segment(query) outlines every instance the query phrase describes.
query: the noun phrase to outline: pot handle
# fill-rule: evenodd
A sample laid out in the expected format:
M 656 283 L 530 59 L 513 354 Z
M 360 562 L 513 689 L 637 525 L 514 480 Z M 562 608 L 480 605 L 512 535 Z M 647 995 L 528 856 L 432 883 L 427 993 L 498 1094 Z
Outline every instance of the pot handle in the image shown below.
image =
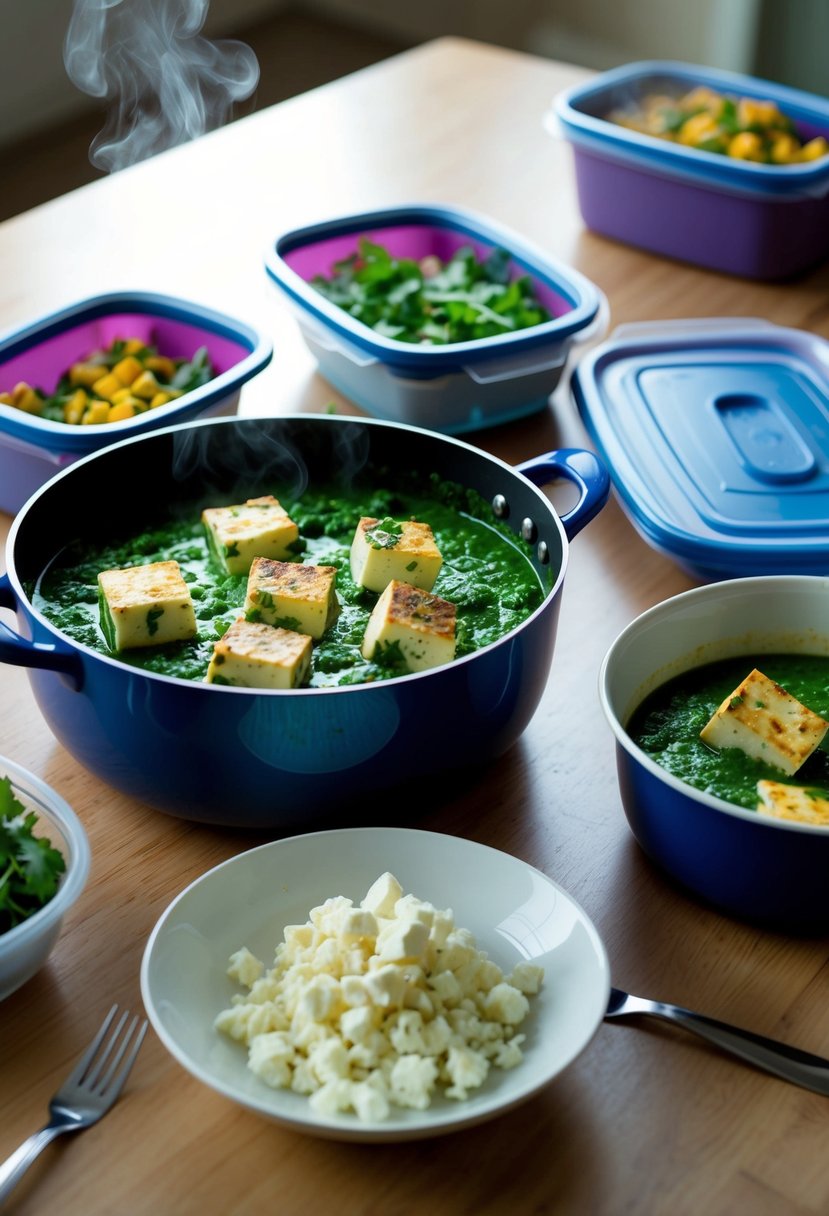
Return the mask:
M 25 639 L 0 620 L 0 661 L 22 667 L 52 670 L 69 677 L 72 687 L 78 690 L 82 684 L 82 665 L 78 654 L 72 649 L 59 643 L 52 644 L 38 643 Z M 17 605 L 16 597 L 7 573 L 0 575 L 0 607 L 16 610 Z
M 572 482 L 580 491 L 579 498 L 575 506 L 560 517 L 568 540 L 572 540 L 598 513 L 606 503 L 610 492 L 610 479 L 608 471 L 602 461 L 592 452 L 576 447 L 557 450 L 516 466 L 517 470 L 536 485 L 541 486 L 554 480 L 563 479 Z

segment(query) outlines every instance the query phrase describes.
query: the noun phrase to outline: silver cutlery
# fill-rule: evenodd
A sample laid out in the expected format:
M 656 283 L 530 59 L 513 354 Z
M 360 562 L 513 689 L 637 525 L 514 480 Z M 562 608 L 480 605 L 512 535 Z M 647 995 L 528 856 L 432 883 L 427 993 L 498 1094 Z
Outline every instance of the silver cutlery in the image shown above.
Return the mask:
M 128 1026 L 129 1011 L 124 1011 L 108 1038 L 104 1041 L 118 1009 L 118 1005 L 113 1005 L 96 1035 L 72 1071 L 52 1098 L 49 1106 L 50 1118 L 47 1124 L 28 1138 L 0 1167 L 0 1204 L 4 1201 L 42 1149 L 60 1134 L 84 1129 L 95 1123 L 110 1110 L 121 1092 L 147 1030 L 147 1021 L 134 1016 Z
M 829 1096 L 829 1060 L 679 1006 L 634 996 L 612 987 L 605 1019 L 641 1016 L 651 1016 L 677 1024 L 741 1059 L 781 1078 L 825 1096 Z

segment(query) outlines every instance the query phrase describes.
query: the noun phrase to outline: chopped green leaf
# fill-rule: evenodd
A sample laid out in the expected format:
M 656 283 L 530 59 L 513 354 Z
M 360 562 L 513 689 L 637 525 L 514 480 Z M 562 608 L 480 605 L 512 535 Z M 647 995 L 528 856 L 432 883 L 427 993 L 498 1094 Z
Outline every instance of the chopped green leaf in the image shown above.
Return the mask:
M 10 779 L 5 777 L 0 780 L 0 933 L 6 932 L 36 912 L 53 898 L 58 888 L 60 876 L 67 867 L 62 854 L 47 838 L 33 834 L 37 819 L 35 812 L 28 812 L 13 792 Z

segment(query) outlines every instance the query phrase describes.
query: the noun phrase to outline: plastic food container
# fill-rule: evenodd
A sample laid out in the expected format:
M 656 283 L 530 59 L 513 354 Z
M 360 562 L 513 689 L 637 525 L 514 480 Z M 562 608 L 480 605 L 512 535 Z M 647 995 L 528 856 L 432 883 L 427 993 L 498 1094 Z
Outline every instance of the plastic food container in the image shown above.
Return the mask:
M 279 237 L 266 257 L 266 272 L 288 299 L 305 340 L 325 377 L 343 394 L 372 415 L 449 434 L 467 432 L 525 416 L 544 408 L 561 376 L 573 341 L 587 339 L 604 322 L 606 307 L 602 294 L 582 275 L 559 264 L 506 229 L 469 211 L 439 206 L 404 206 L 349 216 L 291 231 Z M 360 235 L 385 246 L 393 255 L 419 260 L 431 254 L 447 261 L 460 247 L 471 246 L 479 259 L 498 247 L 508 251 L 516 275 L 530 274 L 538 297 L 553 319 L 514 333 L 439 346 L 417 345 L 382 336 L 325 298 L 309 282 L 316 275 L 330 276 L 333 264 L 356 251 Z
M 555 119 L 573 146 L 579 203 L 586 225 L 594 231 L 657 253 L 750 278 L 775 279 L 793 275 L 819 263 L 829 252 L 829 157 L 794 165 L 770 165 L 734 159 L 721 154 L 697 150 L 624 128 L 606 118 L 610 112 L 655 92 L 680 96 L 699 84 L 733 96 L 773 101 L 793 122 L 802 140 L 829 133 L 829 100 L 756 78 L 688 64 L 653 61 L 629 64 L 602 74 L 556 97 L 549 119 Z
M 204 346 L 218 374 L 213 379 L 177 400 L 123 421 L 91 425 L 72 425 L 33 416 L 13 406 L 0 403 L 0 509 L 14 514 L 37 488 L 66 465 L 98 449 L 125 438 L 199 416 L 234 412 L 242 385 L 271 362 L 272 343 L 250 326 L 207 308 L 172 297 L 147 292 L 120 292 L 88 298 L 0 337 L 0 390 L 9 391 L 21 380 L 50 393 L 70 365 L 119 338 L 135 337 L 157 346 L 161 355 L 189 359 Z
M 610 473 L 619 501 L 635 528 L 648 543 L 674 559 L 693 576 L 705 581 L 762 574 L 829 574 L 829 342 L 815 335 L 753 319 L 722 318 L 621 326 L 579 363 L 570 382 L 577 408 Z
M 90 849 L 84 828 L 74 811 L 54 790 L 32 774 L 6 758 L 0 755 L 0 778 L 9 777 L 14 795 L 28 812 L 33 812 L 37 817 L 35 835 L 46 837 L 64 856 L 66 867 L 55 896 L 35 913 L 5 933 L 0 933 L 0 1000 L 4 999 L 29 979 L 42 967 L 58 939 L 64 916 L 80 895 L 87 880 L 90 863 Z

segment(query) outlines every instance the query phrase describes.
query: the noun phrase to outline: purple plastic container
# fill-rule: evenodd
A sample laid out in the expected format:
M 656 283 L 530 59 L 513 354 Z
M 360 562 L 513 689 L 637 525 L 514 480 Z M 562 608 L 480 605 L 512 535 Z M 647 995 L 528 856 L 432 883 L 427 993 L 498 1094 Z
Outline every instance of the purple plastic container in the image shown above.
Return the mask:
M 250 326 L 198 305 L 154 293 L 122 292 L 87 299 L 8 334 L 0 340 L 0 390 L 9 391 L 21 380 L 50 394 L 69 365 L 99 349 L 106 349 L 115 339 L 139 338 L 172 359 L 189 359 L 204 346 L 217 374 L 206 384 L 169 404 L 119 422 L 77 426 L 40 418 L 0 402 L 0 509 L 13 514 L 49 478 L 80 457 L 129 436 L 197 417 L 235 411 L 242 384 L 265 367 L 272 357 L 272 344 Z
M 597 232 L 653 252 L 745 277 L 770 280 L 788 277 L 815 266 L 829 255 L 829 157 L 793 165 L 770 165 L 738 160 L 645 135 L 608 121 L 607 114 L 654 92 L 679 96 L 699 84 L 732 96 L 774 101 L 792 121 L 803 140 L 829 133 L 829 102 L 812 95 L 755 78 L 692 65 L 649 61 L 617 68 L 555 98 L 554 115 L 573 147 L 579 203 L 586 225 Z
M 322 372 L 344 395 L 376 417 L 450 434 L 464 433 L 511 420 L 543 409 L 561 377 L 572 343 L 586 340 L 607 322 L 603 294 L 577 272 L 561 265 L 504 228 L 464 209 L 414 204 L 339 218 L 282 234 L 266 257 L 266 272 L 286 296 L 304 338 Z M 462 247 L 471 248 L 480 261 L 498 247 L 509 253 L 512 276 L 529 275 L 536 296 L 550 314 L 550 320 L 522 330 L 446 345 L 413 344 L 380 334 L 325 298 L 310 282 L 317 275 L 330 276 L 334 263 L 355 253 L 362 235 L 384 246 L 395 256 L 420 260 L 433 254 L 445 262 Z

